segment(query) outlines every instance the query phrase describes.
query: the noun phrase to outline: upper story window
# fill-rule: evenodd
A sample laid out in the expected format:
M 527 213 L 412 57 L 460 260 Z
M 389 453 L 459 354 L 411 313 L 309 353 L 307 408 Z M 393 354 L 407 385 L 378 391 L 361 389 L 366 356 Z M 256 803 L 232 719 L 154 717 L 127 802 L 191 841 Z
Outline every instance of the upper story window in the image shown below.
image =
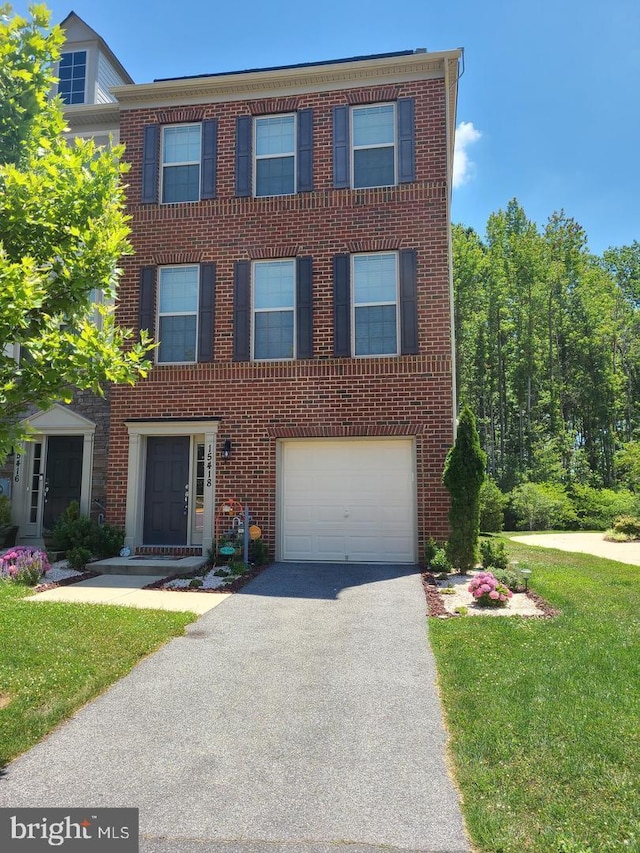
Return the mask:
M 333 107 L 333 188 L 359 188 L 392 186 L 415 181 L 415 140 L 414 99 L 402 98 L 395 102 L 353 107 L 343 105 Z
M 295 260 L 279 260 L 253 262 L 253 356 L 254 360 L 267 360 L 290 359 L 295 357 Z
M 236 195 L 240 197 L 256 197 L 275 196 L 313 191 L 313 111 L 309 108 L 292 113 L 255 117 L 248 115 L 238 116 L 236 120 L 236 172 L 235 177 Z
M 386 355 L 398 355 L 398 266 L 396 253 L 381 253 L 366 255 L 356 255 L 352 257 L 353 270 L 352 274 L 353 290 L 352 306 L 353 314 L 353 354 L 357 356 Z
M 396 181 L 396 124 L 394 104 L 352 108 L 352 163 L 353 187 L 357 188 L 395 185 Z
M 270 196 L 296 193 L 295 161 L 296 138 L 295 115 L 282 115 L 256 119 L 254 124 L 255 140 L 255 176 L 254 183 L 256 196 Z
M 162 267 L 159 271 L 158 294 L 158 311 L 157 338 L 160 342 L 157 354 L 158 362 L 182 363 L 196 361 L 199 283 L 199 266 Z
M 201 128 L 199 124 L 168 126 L 162 128 L 162 203 L 198 201 L 200 197 Z
M 141 200 L 143 204 L 157 203 L 159 199 L 163 203 L 192 202 L 216 197 L 217 149 L 217 119 L 208 119 L 197 123 L 169 125 L 152 124 L 144 126 L 143 135 L 142 187 Z
M 58 74 L 59 78 L 58 91 L 64 103 L 68 105 L 85 103 L 87 56 L 87 51 L 74 51 L 72 52 L 63 52 L 60 57 Z

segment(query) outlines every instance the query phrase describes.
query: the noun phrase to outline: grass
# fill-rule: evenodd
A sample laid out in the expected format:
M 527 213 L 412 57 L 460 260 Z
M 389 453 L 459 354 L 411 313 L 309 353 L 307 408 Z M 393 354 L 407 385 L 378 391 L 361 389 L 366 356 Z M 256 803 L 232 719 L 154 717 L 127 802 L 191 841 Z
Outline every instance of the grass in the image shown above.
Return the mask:
M 23 599 L 26 587 L 0 581 L 0 767 L 35 744 L 54 727 L 129 671 L 142 658 L 155 650 L 173 636 L 182 634 L 186 625 L 197 617 L 192 614 L 109 606 L 32 602 Z
M 590 556 L 525 546 L 512 540 L 506 544 L 511 558 L 533 569 L 532 588 L 563 613 L 553 620 L 513 618 L 466 618 L 430 621 L 430 637 L 437 661 L 441 693 L 450 732 L 452 756 L 469 832 L 477 849 L 486 853 L 604 853 L 608 851 L 640 851 L 640 740 L 640 705 L 638 689 L 640 682 L 640 568 Z

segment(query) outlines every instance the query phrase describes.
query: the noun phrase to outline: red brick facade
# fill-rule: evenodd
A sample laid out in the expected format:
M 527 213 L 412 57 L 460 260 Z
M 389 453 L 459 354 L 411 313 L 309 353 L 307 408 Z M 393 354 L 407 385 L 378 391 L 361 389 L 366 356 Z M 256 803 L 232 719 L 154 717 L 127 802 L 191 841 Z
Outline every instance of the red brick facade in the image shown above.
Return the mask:
M 454 417 L 449 256 L 447 126 L 445 81 L 442 77 L 412 81 L 243 100 L 224 100 L 188 107 L 122 108 L 120 134 L 131 169 L 127 176 L 134 256 L 125 259 L 119 294 L 118 319 L 125 325 L 137 328 L 141 269 L 147 266 L 216 262 L 214 352 L 213 362 L 189 365 L 159 365 L 134 388 L 118 387 L 112 390 L 108 483 L 109 520 L 125 524 L 129 435 L 123 421 L 142 418 L 219 419 L 215 501 L 231 496 L 248 501 L 273 553 L 276 535 L 276 448 L 278 439 L 300 437 L 410 436 L 415 438 L 419 553 L 426 537 L 446 538 L 448 497 L 440 482 L 444 458 L 452 441 Z M 416 250 L 419 354 L 390 357 L 335 358 L 334 353 L 333 300 L 333 259 L 336 254 L 404 250 Z M 304 256 L 313 258 L 313 357 L 301 361 L 233 362 L 234 266 L 236 261 Z M 332 141 L 332 108 L 339 105 L 395 101 L 398 97 L 415 99 L 415 181 L 391 187 L 354 190 L 333 188 Z M 261 115 L 313 108 L 314 188 L 311 192 L 264 198 L 235 197 L 235 148 L 236 116 Z M 210 119 L 218 119 L 217 198 L 210 200 L 169 205 L 141 203 L 143 126 Z M 230 437 L 234 452 L 228 461 L 220 461 L 221 444 Z

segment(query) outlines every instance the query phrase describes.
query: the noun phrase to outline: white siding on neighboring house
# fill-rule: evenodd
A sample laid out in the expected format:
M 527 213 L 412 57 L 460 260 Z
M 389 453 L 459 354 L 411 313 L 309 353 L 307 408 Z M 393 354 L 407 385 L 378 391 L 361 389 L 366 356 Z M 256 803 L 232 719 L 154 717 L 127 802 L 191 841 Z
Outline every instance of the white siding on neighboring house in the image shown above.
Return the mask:
M 110 86 L 121 85 L 126 82 L 117 72 L 102 52 L 98 51 L 98 61 L 97 76 L 95 94 L 95 103 L 110 103 L 116 100 L 109 91 Z

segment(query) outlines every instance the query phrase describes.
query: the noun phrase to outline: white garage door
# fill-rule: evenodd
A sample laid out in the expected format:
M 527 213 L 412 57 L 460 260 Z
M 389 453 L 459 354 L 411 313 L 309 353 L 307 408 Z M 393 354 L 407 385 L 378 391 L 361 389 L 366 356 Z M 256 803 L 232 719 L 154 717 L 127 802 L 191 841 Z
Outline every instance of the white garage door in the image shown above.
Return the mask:
M 367 440 L 311 440 L 283 442 L 281 458 L 280 529 L 280 558 L 286 560 L 414 563 L 416 555 L 413 440 Z

